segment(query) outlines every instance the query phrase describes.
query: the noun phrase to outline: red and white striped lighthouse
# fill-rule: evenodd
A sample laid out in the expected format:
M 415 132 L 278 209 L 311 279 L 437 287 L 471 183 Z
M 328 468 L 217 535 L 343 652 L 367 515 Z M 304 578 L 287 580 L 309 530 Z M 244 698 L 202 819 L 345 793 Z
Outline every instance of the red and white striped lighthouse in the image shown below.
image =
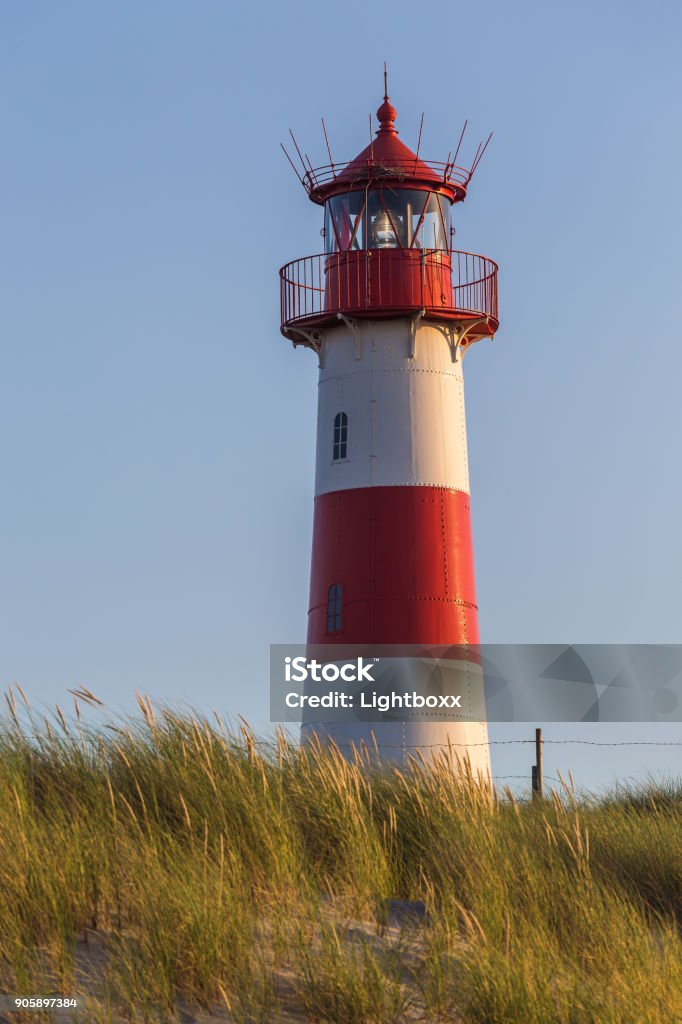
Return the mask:
M 462 199 L 484 148 L 479 148 L 470 169 L 456 166 L 457 155 L 443 164 L 422 159 L 402 142 L 394 125 L 396 113 L 386 94 L 377 114 L 379 127 L 369 145 L 352 161 L 318 167 L 304 166 L 299 176 L 313 202 L 324 207 L 325 253 L 291 262 L 281 269 L 282 333 L 295 344 L 312 348 L 320 359 L 314 523 L 308 629 L 308 644 L 463 645 L 479 643 L 474 575 L 462 365 L 462 357 L 476 341 L 493 336 L 497 328 L 497 265 L 485 257 L 451 249 L 451 210 Z M 490 773 L 486 723 L 463 717 L 449 721 L 406 720 L 376 723 L 345 720 L 303 726 L 303 731 L 327 735 L 344 750 L 364 742 L 391 762 L 404 763 L 408 755 L 437 753 L 451 745 L 462 756 L 466 749 L 474 772 Z

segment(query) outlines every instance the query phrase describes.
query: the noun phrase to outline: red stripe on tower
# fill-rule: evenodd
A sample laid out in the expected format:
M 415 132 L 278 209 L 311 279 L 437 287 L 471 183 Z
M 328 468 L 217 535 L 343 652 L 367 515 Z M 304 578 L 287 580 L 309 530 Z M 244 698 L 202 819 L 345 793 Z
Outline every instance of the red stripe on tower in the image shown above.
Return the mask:
M 387 487 L 342 490 L 317 496 L 315 504 L 308 643 L 322 644 L 334 641 L 351 644 L 404 644 L 445 645 L 479 643 L 468 494 L 440 487 Z M 342 624 L 330 639 L 328 611 L 330 580 L 342 588 Z

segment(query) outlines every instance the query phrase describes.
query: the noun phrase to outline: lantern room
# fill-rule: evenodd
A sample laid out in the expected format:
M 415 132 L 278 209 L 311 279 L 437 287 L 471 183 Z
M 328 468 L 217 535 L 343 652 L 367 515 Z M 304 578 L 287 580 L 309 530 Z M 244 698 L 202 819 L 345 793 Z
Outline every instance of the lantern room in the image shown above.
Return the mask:
M 419 155 L 421 131 L 416 153 L 402 142 L 395 127 L 396 111 L 386 95 L 376 114 L 380 126 L 363 151 L 349 163 L 335 163 L 328 145 L 329 164 L 316 168 L 304 160 L 294 139 L 303 169 L 302 175 L 289 158 L 311 200 L 324 208 L 324 253 L 293 261 L 281 269 L 282 332 L 299 344 L 309 328 L 336 322 L 339 315 L 381 319 L 418 313 L 425 317 L 467 323 L 468 342 L 493 335 L 497 327 L 497 265 L 483 256 L 452 249 L 452 206 L 466 198 L 466 189 L 485 148 L 480 146 L 469 170 L 456 165 L 459 145 L 454 158 L 442 163 L 422 160 Z
M 385 186 L 347 192 L 331 197 L 325 204 L 324 236 L 326 253 L 354 250 L 377 249 L 430 249 L 445 250 L 450 247 L 450 199 L 433 191 Z

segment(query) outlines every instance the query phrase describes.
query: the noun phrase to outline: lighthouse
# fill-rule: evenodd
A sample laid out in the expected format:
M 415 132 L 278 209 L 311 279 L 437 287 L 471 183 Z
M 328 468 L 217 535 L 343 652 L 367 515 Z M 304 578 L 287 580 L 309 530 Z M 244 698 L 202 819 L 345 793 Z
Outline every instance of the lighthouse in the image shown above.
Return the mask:
M 307 644 L 414 645 L 427 650 L 479 644 L 479 629 L 475 588 L 462 362 L 475 343 L 491 338 L 498 328 L 497 265 L 484 256 L 452 249 L 453 211 L 462 200 L 485 147 L 480 145 L 468 169 L 457 164 L 459 149 L 443 163 L 424 159 L 410 148 L 400 139 L 385 80 L 384 98 L 377 112 L 378 130 L 370 129 L 370 142 L 352 161 L 335 163 L 327 139 L 328 163 L 314 168 L 293 139 L 302 169 L 289 157 L 311 201 L 324 209 L 324 252 L 295 260 L 281 268 L 281 331 L 294 345 L 312 349 L 319 362 L 314 518 Z M 302 723 L 302 739 L 315 735 L 333 741 L 345 754 L 364 746 L 388 762 L 404 766 L 411 756 L 427 759 L 448 749 L 469 762 L 473 773 L 487 777 L 491 773 L 485 716 L 471 717 L 465 709 L 437 722 L 413 713 L 389 721 L 367 722 L 350 718 Z

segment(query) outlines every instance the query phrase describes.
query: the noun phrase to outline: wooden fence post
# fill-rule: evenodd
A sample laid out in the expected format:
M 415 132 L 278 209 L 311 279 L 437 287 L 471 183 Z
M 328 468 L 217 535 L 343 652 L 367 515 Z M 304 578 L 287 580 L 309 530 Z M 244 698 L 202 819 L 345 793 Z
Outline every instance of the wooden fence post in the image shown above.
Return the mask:
M 542 735 L 542 728 L 535 728 L 536 763 L 532 767 L 532 794 L 534 798 L 542 799 L 544 795 L 543 762 Z

